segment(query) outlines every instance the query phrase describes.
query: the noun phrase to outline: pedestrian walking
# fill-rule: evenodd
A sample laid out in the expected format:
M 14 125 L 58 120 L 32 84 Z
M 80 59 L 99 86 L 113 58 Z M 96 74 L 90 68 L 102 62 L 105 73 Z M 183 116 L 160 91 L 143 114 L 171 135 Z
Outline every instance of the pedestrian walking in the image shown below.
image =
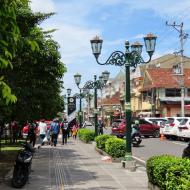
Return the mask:
M 99 135 L 102 135 L 103 133 L 103 128 L 105 128 L 103 120 L 100 118 L 99 117 L 98 124 L 98 131 Z
M 32 123 L 29 124 L 28 136 L 30 144 L 32 144 L 33 147 L 35 147 L 36 139 L 37 130 L 38 128 L 37 123 L 32 122 Z
M 67 144 L 67 141 L 69 130 L 68 122 L 66 118 L 65 118 L 63 122 L 62 123 L 61 127 L 62 133 L 62 145 Z
M 78 130 L 78 127 L 77 122 L 74 126 L 73 124 L 72 131 L 72 135 L 73 139 L 76 139 Z
M 39 127 L 39 133 L 41 144 L 42 147 L 44 144 L 44 142 L 43 141 L 46 136 L 47 132 L 47 124 L 46 124 L 44 119 L 42 119 L 39 123 L 38 129 Z
M 18 125 L 16 121 L 13 121 L 11 124 L 11 128 L 12 138 L 12 142 L 15 143 L 17 142 L 18 134 L 19 130 Z
M 51 125 L 49 123 L 47 126 L 47 135 L 46 133 L 47 137 L 47 141 L 50 146 L 51 139 L 50 141 L 51 137 Z
M 25 140 L 26 138 L 26 142 L 27 141 L 29 129 L 29 125 L 28 120 L 24 125 L 23 129 L 22 130 L 22 136 Z
M 55 118 L 51 124 L 50 133 L 51 131 L 51 145 L 57 146 L 55 145 L 57 145 L 57 141 L 60 130 L 59 120 L 56 118 L 56 120 Z

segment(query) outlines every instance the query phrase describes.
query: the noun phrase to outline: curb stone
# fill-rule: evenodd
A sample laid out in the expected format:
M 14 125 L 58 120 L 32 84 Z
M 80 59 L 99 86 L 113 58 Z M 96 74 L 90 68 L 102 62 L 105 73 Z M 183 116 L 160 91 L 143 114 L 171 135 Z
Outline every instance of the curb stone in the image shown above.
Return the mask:
M 160 188 L 158 186 L 154 185 L 150 182 L 148 182 L 148 186 L 149 190 L 160 190 Z

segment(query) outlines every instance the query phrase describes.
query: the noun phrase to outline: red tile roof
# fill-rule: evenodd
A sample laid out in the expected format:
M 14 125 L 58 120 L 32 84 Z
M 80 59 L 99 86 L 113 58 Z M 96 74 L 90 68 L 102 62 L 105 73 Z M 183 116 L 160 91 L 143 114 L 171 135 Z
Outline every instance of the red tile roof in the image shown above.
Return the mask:
M 181 76 L 173 74 L 172 69 L 170 68 L 150 68 L 152 69 L 147 69 L 147 72 L 150 77 L 151 83 L 152 84 L 146 85 L 144 83 L 143 90 L 144 90 L 152 88 L 179 88 L 180 86 L 180 80 Z M 186 87 L 190 87 L 190 69 L 184 69 L 184 86 Z
M 120 92 L 118 91 L 110 98 L 108 97 L 101 100 L 101 98 L 98 102 L 98 104 L 103 105 L 120 105 Z

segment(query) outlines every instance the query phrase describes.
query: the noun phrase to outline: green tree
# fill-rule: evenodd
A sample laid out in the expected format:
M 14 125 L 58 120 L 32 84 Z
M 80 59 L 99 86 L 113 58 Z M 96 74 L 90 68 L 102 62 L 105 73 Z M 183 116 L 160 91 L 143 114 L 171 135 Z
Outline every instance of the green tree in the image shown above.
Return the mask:
M 4 78 L 3 71 L 9 67 L 12 68 L 12 66 L 11 62 L 14 56 L 16 48 L 16 44 L 19 37 L 19 29 L 17 25 L 16 18 L 15 9 L 16 11 L 16 4 L 14 1 L 10 0 L 1 0 L 0 13 L 0 69 L 1 73 L 0 78 L 0 101 L 2 101 L 6 103 L 7 104 L 11 102 L 15 102 L 16 101 L 16 97 L 11 93 L 11 90 L 7 83 L 5 82 Z
M 54 13 L 47 14 L 33 13 L 28 6 L 28 4 L 18 0 L 17 3 L 16 19 L 21 33 L 21 37 L 17 44 L 17 48 L 16 55 L 12 60 L 13 68 L 8 70 L 5 74 L 7 82 L 9 83 L 18 100 L 15 105 L 11 105 L 7 108 L 9 111 L 6 117 L 10 116 L 10 119 L 15 119 L 23 121 L 28 119 L 51 118 L 56 115 L 56 113 L 63 110 L 63 99 L 61 95 L 60 96 L 63 83 L 62 80 L 63 75 L 66 70 L 65 66 L 61 61 L 59 50 L 59 45 L 51 38 L 50 31 L 44 32 L 37 25 L 52 15 Z

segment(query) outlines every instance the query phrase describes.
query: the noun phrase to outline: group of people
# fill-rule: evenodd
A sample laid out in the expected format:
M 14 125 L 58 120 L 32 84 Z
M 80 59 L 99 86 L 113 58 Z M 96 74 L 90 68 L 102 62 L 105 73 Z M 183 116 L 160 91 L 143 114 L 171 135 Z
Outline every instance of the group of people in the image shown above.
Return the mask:
M 56 118 L 49 124 L 46 123 L 44 119 L 37 123 L 38 122 L 34 122 L 28 123 L 27 124 L 23 129 L 23 135 L 25 135 L 27 140 L 33 145 L 33 148 L 35 145 L 37 136 L 39 135 L 40 141 L 41 146 L 42 146 L 46 143 L 47 143 L 52 146 L 57 146 L 58 136 L 60 133 L 62 136 L 62 145 L 67 144 L 67 139 L 72 135 L 73 138 L 76 139 L 78 130 L 78 124 L 76 123 L 71 127 L 70 127 L 66 118 L 61 122 L 58 121 L 60 120 Z M 27 133 L 27 137 L 26 135 Z

